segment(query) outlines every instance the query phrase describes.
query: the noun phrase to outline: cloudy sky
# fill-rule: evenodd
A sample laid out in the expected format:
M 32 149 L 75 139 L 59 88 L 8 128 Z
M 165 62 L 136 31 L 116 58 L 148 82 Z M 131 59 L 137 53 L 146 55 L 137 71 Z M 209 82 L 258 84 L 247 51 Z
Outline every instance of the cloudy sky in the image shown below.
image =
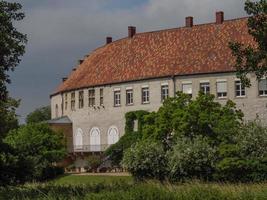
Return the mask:
M 20 107 L 17 112 L 21 117 L 21 122 L 23 122 L 27 114 L 36 108 L 50 104 L 49 96 L 61 81 L 61 78 L 67 76 L 75 65 L 77 61 L 94 49 L 104 44 L 106 36 L 111 36 L 115 39 L 127 36 L 127 29 L 128 25 L 132 25 L 137 26 L 137 32 L 141 32 L 184 26 L 184 18 L 187 16 L 194 16 L 194 23 L 204 23 L 214 21 L 215 12 L 221 10 L 225 12 L 225 18 L 228 19 L 245 16 L 247 14 L 243 10 L 245 0 L 37 0 L 15 0 L 23 5 L 23 10 L 27 17 L 21 22 L 17 26 L 20 31 L 28 35 L 28 42 L 25 54 L 20 64 L 15 71 L 11 75 L 12 83 L 9 87 L 12 96 L 22 100 Z

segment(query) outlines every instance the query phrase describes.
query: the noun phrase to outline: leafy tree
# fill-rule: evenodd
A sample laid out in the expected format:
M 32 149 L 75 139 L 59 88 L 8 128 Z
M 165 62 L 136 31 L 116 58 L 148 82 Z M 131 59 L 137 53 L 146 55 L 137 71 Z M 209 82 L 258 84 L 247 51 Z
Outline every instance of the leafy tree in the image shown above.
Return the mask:
M 11 98 L 9 96 L 6 85 L 11 82 L 8 73 L 10 70 L 13 71 L 20 61 L 20 57 L 24 54 L 25 50 L 25 45 L 27 41 L 26 37 L 27 36 L 19 32 L 18 32 L 14 26 L 14 22 L 22 20 L 24 18 L 24 14 L 20 11 L 22 7 L 19 3 L 9 3 L 5 1 L 0 1 L 0 169 L 1 173 L 0 178 L 0 185 L 15 183 L 17 178 L 21 175 L 20 167 L 24 169 L 24 160 L 22 159 L 20 160 L 14 153 L 14 149 L 6 144 L 3 144 L 2 140 L 8 132 L 10 130 L 18 126 L 17 117 L 15 111 L 19 103 Z M 26 167 L 25 171 L 28 169 Z
M 51 110 L 50 106 L 45 106 L 47 107 L 43 107 L 39 108 L 27 115 L 26 120 L 27 123 L 37 123 L 46 121 L 51 119 Z
M 143 137 L 151 139 L 155 141 L 160 141 L 169 150 L 177 137 L 185 136 L 191 138 L 191 139 L 199 135 L 209 138 L 211 143 L 220 143 L 221 141 L 225 141 L 231 140 L 232 135 L 234 134 L 241 124 L 243 116 L 243 114 L 240 110 L 236 109 L 235 105 L 232 101 L 228 101 L 224 106 L 219 103 L 214 101 L 214 95 L 205 95 L 202 93 L 193 101 L 188 95 L 178 92 L 176 97 L 170 98 L 164 102 L 163 106 L 159 110 L 158 112 L 145 117 L 145 123 L 143 131 Z
M 39 124 L 31 124 L 23 126 L 18 129 L 10 131 L 4 141 L 14 149 L 15 153 L 25 160 L 28 164 L 27 168 L 30 172 L 29 174 L 25 174 L 27 180 L 41 180 L 45 179 L 50 175 L 45 172 L 50 172 L 51 173 L 50 169 L 53 168 L 55 163 L 62 160 L 66 154 L 65 142 L 63 134 L 57 133 L 52 130 L 47 124 L 37 123 Z
M 215 170 L 215 166 L 217 159 L 217 148 L 210 145 L 208 139 L 202 136 L 198 136 L 192 140 L 186 137 L 179 138 L 175 144 L 172 148 L 168 153 L 169 180 L 174 181 L 181 181 L 179 180 L 198 178 L 206 180 L 211 180 Z
M 234 137 L 233 143 L 221 144 L 219 148 L 220 160 L 217 164 L 217 171 L 216 175 L 217 179 L 231 181 L 240 182 L 266 181 L 267 177 L 267 128 L 262 126 L 258 121 L 254 121 L 244 125 L 238 132 Z
M 130 172 L 134 175 L 133 176 L 139 180 L 148 179 L 157 179 L 162 180 L 165 178 L 166 174 L 167 162 L 165 152 L 161 144 L 152 142 L 150 141 L 143 141 L 137 143 L 133 146 L 127 149 L 124 155 L 122 162 L 123 166 Z
M 237 75 L 245 86 L 250 86 L 250 80 L 247 75 L 250 73 L 255 73 L 258 79 L 262 78 L 262 77 L 267 75 L 267 39 L 266 41 L 267 35 L 267 1 L 265 0 L 256 1 L 251 1 L 247 0 L 245 3 L 245 10 L 250 16 L 248 20 L 248 28 L 249 34 L 255 39 L 256 45 L 246 45 L 236 42 L 231 42 L 230 46 L 232 53 L 236 58 L 236 62 L 235 66 L 237 70 Z

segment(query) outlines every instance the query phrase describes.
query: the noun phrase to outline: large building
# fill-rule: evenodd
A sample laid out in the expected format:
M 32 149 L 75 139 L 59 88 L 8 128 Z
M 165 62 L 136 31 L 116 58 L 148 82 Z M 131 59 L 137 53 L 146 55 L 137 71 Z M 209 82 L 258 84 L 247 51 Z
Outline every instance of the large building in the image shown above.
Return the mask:
M 143 33 L 136 33 L 136 27 L 128 27 L 128 37 L 113 42 L 111 37 L 107 37 L 105 45 L 95 50 L 85 57 L 71 73 L 68 78 L 63 78 L 62 83 L 51 96 L 52 119 L 50 123 L 55 127 L 63 129 L 68 139 L 68 148 L 70 155 L 74 155 L 75 163 L 78 168 L 84 165 L 83 156 L 91 153 L 102 152 L 110 145 L 116 143 L 124 133 L 125 119 L 125 113 L 137 110 L 156 111 L 162 104 L 163 100 L 169 96 L 174 96 L 176 91 L 182 91 L 195 97 L 200 90 L 215 95 L 218 102 L 224 103 L 229 99 L 233 100 L 244 113 L 246 120 L 251 120 L 257 117 L 267 120 L 267 83 L 265 79 L 257 81 L 255 75 L 250 75 L 252 86 L 248 88 L 244 88 L 235 74 L 234 64 L 235 60 L 229 48 L 229 42 L 236 41 L 246 44 L 256 45 L 253 39 L 248 33 L 247 18 L 224 20 L 224 12 L 217 12 L 214 23 L 194 25 L 192 16 L 186 18 L 184 27 Z

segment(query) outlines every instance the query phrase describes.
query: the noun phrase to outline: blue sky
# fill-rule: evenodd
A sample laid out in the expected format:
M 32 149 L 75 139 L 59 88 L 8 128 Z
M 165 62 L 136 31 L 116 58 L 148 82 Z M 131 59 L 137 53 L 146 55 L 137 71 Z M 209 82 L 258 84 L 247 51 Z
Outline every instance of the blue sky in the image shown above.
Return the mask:
M 22 61 L 15 71 L 11 73 L 12 84 L 8 86 L 12 96 L 17 99 L 21 99 L 21 104 L 17 112 L 21 116 L 19 121 L 23 122 L 27 114 L 37 108 L 43 106 L 50 104 L 49 96 L 55 89 L 60 82 L 62 77 L 68 76 L 72 68 L 76 65 L 77 61 L 94 49 L 104 44 L 106 36 L 113 36 L 114 39 L 118 39 L 127 35 L 127 25 L 133 25 L 137 26 L 137 32 L 142 32 L 168 28 L 178 27 L 184 25 L 184 18 L 187 16 L 194 16 L 195 23 L 207 23 L 215 20 L 215 12 L 221 10 L 225 11 L 225 18 L 228 19 L 246 16 L 243 10 L 244 0 L 137 0 L 38 0 L 22 0 L 18 1 L 23 5 L 23 10 L 27 17 L 21 22 L 17 26 L 20 31 L 28 35 L 28 42 L 26 50 L 26 54 L 22 57 Z

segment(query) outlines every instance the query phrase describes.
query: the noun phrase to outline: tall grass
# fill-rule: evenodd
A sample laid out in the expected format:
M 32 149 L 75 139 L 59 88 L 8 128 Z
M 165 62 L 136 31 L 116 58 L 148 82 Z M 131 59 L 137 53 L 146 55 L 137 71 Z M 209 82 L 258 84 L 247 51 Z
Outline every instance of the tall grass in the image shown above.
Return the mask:
M 187 183 L 178 185 L 164 184 L 165 185 L 155 182 L 137 183 L 122 181 L 117 182 L 84 184 L 72 185 L 61 185 L 52 183 L 40 184 L 32 184 L 16 187 L 0 188 L 0 199 L 6 200 L 33 200 L 31 199 L 50 200 L 103 200 L 244 200 L 262 200 L 267 199 L 267 185 L 265 184 L 238 185 L 218 184 L 207 184 L 195 182 Z

